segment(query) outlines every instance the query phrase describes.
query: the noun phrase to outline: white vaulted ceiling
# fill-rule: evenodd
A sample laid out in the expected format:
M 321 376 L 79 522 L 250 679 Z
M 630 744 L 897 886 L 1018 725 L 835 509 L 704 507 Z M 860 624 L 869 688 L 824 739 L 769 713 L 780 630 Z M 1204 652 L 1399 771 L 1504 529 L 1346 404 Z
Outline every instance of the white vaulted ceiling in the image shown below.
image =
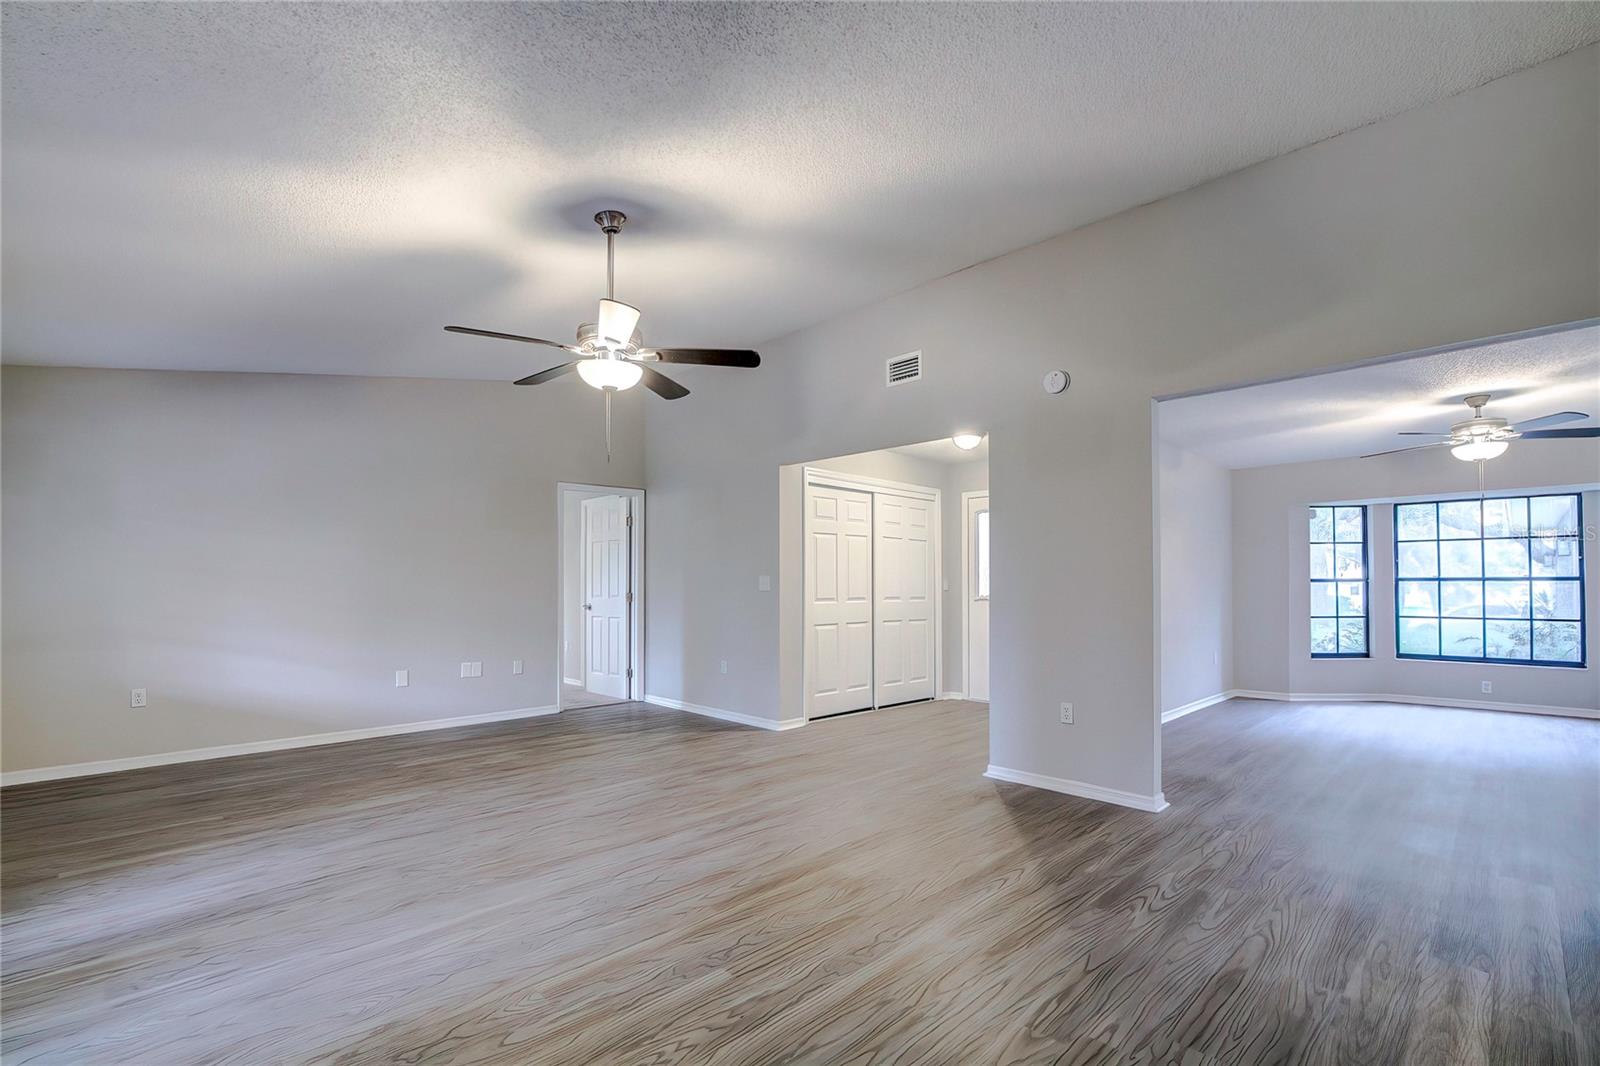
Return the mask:
M 1426 442 L 1397 435 L 1403 431 L 1442 432 L 1473 414 L 1461 399 L 1474 392 L 1491 394 L 1483 414 L 1516 422 L 1570 409 L 1590 416 L 1558 427 L 1564 429 L 1600 426 L 1600 326 L 1588 325 L 1454 347 L 1448 350 L 1287 380 L 1161 402 L 1159 428 L 1163 441 L 1204 456 L 1225 467 L 1242 468 L 1357 456 Z
M 589 218 L 598 206 L 620 206 L 634 216 L 619 247 L 618 296 L 643 307 L 646 339 L 657 344 L 750 345 L 1110 214 L 1495 78 L 1600 39 L 1600 5 L 688 4 L 4 4 L 3 15 L 4 359 L 22 363 L 505 378 L 549 361 L 522 347 L 442 334 L 447 322 L 567 339 L 601 292 L 604 248 Z

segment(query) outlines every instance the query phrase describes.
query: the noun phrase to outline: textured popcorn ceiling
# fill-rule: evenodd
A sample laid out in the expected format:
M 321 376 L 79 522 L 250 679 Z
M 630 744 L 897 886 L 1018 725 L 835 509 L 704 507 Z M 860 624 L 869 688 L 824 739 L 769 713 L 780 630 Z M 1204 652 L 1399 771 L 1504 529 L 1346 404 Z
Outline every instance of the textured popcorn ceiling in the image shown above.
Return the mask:
M 1475 392 L 1492 395 L 1483 414 L 1515 421 L 1571 409 L 1591 416 L 1556 428 L 1579 428 L 1600 424 L 1600 326 L 1587 326 L 1279 382 L 1163 402 L 1160 406 L 1161 439 L 1202 455 L 1226 467 L 1241 468 L 1349 457 L 1425 442 L 1396 436 L 1399 431 L 1446 432 L 1451 424 L 1472 416 L 1460 399 Z M 1600 481 L 1600 441 L 1596 442 L 1595 480 Z
M 643 307 L 646 339 L 659 344 L 752 344 L 1060 232 L 1600 40 L 1600 4 L 966 5 L 35 4 L 3 5 L 4 358 L 26 363 L 508 378 L 551 361 L 531 348 L 443 335 L 449 322 L 563 338 L 590 313 L 603 281 L 603 246 L 588 218 L 599 205 L 620 205 L 635 216 L 620 245 L 619 296 Z

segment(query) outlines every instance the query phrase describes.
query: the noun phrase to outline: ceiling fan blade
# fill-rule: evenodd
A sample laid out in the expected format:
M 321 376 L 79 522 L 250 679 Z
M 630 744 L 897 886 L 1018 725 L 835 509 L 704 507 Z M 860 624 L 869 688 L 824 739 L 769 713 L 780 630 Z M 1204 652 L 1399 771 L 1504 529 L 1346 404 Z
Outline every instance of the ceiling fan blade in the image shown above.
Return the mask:
M 1396 435 L 1415 435 L 1437 437 L 1449 437 L 1451 433 L 1447 432 L 1409 431 L 1398 431 Z
M 561 376 L 576 369 L 578 363 L 574 361 L 559 365 L 514 381 L 514 385 L 537 385 Z
M 445 326 L 445 331 L 470 335 L 509 340 L 546 346 L 568 351 L 577 351 L 573 346 L 544 339 L 538 338 L 460 326 Z
M 693 348 L 660 348 L 650 350 L 657 356 L 659 361 L 665 363 L 751 368 L 760 367 L 760 355 L 752 350 Z
M 1515 423 L 1514 428 L 1520 432 L 1545 428 L 1568 422 L 1582 420 L 1588 417 L 1586 414 L 1573 411 L 1563 411 Z
M 1586 438 L 1600 437 L 1600 427 L 1586 427 L 1582 428 L 1538 430 L 1520 433 L 1520 439 L 1553 439 Z
M 661 373 L 648 366 L 640 366 L 643 374 L 642 382 L 645 386 L 662 398 L 670 400 L 680 398 L 689 395 L 689 390 Z
M 1419 450 L 1451 445 L 1455 442 L 1451 440 L 1445 440 L 1426 444 L 1416 445 L 1364 455 L 1360 457 L 1364 459 Z

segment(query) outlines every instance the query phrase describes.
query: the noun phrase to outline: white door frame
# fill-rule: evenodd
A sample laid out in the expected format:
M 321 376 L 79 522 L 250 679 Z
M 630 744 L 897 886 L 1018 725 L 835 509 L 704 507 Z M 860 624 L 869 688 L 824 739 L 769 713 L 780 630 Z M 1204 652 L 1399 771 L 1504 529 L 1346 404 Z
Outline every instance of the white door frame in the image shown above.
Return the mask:
M 803 468 L 801 483 L 803 525 L 801 559 L 801 589 L 805 589 L 806 563 L 810 525 L 809 510 L 804 504 L 806 490 L 813 485 L 875 493 L 887 493 L 932 501 L 932 514 L 930 520 L 934 571 L 933 600 L 934 657 L 933 662 L 933 699 L 939 699 L 943 679 L 942 660 L 943 635 L 942 606 L 942 546 L 941 489 L 860 475 L 840 473 L 809 465 Z M 812 657 L 810 649 L 810 606 L 802 593 L 801 601 L 803 645 L 802 650 L 802 691 L 801 714 L 806 721 L 810 720 Z M 869 710 L 876 710 L 876 646 L 872 660 L 873 690 L 873 705 Z M 876 638 L 876 618 L 874 618 L 874 638 Z M 874 584 L 874 606 L 876 602 L 876 588 Z
M 631 502 L 632 525 L 631 530 L 630 575 L 633 597 L 629 618 L 630 667 L 632 674 L 628 690 L 629 700 L 642 701 L 645 690 L 644 659 L 645 578 L 644 563 L 645 525 L 645 490 L 635 487 L 558 482 L 556 492 L 557 543 L 556 562 L 557 579 L 555 656 L 556 660 L 554 705 L 560 708 L 565 669 L 562 643 L 566 628 L 565 533 L 567 507 L 579 508 L 583 498 L 605 495 L 626 496 Z
M 963 579 L 962 584 L 962 633 L 961 650 L 963 673 L 962 699 L 972 699 L 970 682 L 971 672 L 970 605 L 973 597 L 971 585 L 975 578 L 974 546 L 971 542 L 971 523 L 969 513 L 971 500 L 981 497 L 987 499 L 990 495 L 989 489 L 965 491 L 961 493 Z M 979 702 L 989 702 L 986 697 Z

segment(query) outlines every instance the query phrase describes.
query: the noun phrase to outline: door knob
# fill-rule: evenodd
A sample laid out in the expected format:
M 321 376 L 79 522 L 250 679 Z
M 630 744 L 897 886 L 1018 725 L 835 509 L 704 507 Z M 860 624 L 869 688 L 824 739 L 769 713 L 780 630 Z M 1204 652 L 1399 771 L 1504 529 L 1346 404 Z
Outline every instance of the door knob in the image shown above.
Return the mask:
M 592 604 L 588 603 L 584 603 L 582 606 L 584 610 L 592 610 Z

